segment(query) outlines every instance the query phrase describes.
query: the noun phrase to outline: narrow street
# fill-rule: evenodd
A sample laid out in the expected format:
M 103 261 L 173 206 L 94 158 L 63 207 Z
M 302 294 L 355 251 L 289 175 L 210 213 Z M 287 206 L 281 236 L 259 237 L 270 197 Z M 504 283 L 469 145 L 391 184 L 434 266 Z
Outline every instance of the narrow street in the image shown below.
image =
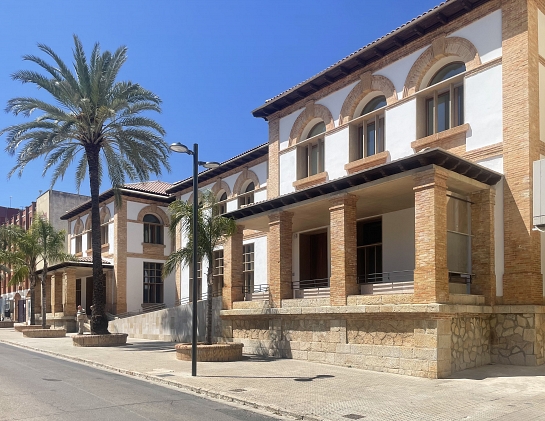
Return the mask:
M 21 349 L 0 343 L 0 420 L 66 421 L 107 420 L 123 421 L 127 420 L 206 420 L 221 421 L 233 420 L 264 421 L 278 419 L 249 411 L 242 408 L 228 405 L 150 383 Z

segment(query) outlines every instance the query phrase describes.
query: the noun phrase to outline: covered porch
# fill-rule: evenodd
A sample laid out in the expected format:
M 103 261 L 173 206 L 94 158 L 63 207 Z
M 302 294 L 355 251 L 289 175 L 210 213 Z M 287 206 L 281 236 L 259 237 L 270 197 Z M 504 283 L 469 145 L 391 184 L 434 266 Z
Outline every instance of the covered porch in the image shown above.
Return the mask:
M 494 222 L 495 186 L 501 179 L 501 175 L 439 149 L 433 149 L 313 187 L 266 201 L 229 213 L 239 223 L 239 230 L 227 243 L 224 250 L 226 261 L 233 263 L 225 266 L 224 309 L 232 309 L 234 303 L 258 297 L 268 299 L 270 308 L 294 305 L 287 300 L 317 298 L 320 305 L 341 306 L 368 303 L 364 296 L 391 295 L 388 301 L 403 303 L 469 303 L 468 299 L 458 296 L 470 294 L 478 297 L 470 303 L 492 305 L 496 297 L 494 266 Z M 268 285 L 253 286 L 269 294 L 247 294 L 242 273 L 242 229 L 268 232 Z

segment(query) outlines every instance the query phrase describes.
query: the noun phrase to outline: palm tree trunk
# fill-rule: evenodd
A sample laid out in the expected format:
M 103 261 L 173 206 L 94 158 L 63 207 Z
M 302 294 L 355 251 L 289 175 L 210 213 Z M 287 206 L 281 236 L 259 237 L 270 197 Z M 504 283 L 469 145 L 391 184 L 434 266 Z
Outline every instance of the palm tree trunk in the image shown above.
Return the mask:
M 42 270 L 41 280 L 42 300 L 42 328 L 45 329 L 46 323 L 46 298 L 47 300 L 46 286 L 47 268 L 45 264 Z
M 99 205 L 99 191 L 100 187 L 99 172 L 99 159 L 100 145 L 90 144 L 86 144 L 86 151 L 89 169 L 91 200 L 91 225 L 93 280 L 93 304 L 92 317 L 90 322 L 91 332 L 94 334 L 108 334 L 108 323 L 105 312 L 106 296 L 105 277 L 102 266 Z
M 35 325 L 35 292 L 36 280 L 36 276 L 37 275 L 33 274 L 31 275 L 30 284 L 30 323 L 31 325 Z
M 205 343 L 209 345 L 212 344 L 212 314 L 213 292 L 212 264 L 209 262 L 213 262 L 213 259 L 209 257 L 208 260 L 209 263 L 207 277 L 207 291 L 206 326 L 206 332 Z

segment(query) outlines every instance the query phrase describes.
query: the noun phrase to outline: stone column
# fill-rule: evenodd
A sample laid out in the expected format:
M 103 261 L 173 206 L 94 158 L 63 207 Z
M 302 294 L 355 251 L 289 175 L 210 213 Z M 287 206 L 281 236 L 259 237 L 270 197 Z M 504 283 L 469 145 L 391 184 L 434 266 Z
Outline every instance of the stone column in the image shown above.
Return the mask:
M 271 307 L 281 307 L 281 300 L 292 298 L 292 229 L 292 223 L 293 213 L 282 211 L 269 215 L 269 234 L 267 239 L 268 253 L 268 280 L 270 292 Z
M 75 316 L 77 311 L 76 304 L 76 270 L 73 268 L 69 268 L 64 271 L 63 277 L 63 311 L 65 316 Z
M 448 303 L 449 293 L 447 258 L 447 230 L 446 205 L 447 201 L 446 192 L 446 181 L 449 175 L 446 171 L 435 166 L 433 169 L 421 172 L 416 174 L 414 191 L 415 197 L 415 261 L 414 284 L 414 303 Z
M 51 278 L 51 296 L 50 294 L 51 302 L 51 313 L 59 313 L 63 311 L 62 289 L 63 277 L 63 272 L 57 271 Z
M 237 229 L 233 235 L 227 239 L 224 245 L 224 285 L 222 291 L 222 299 L 223 309 L 232 309 L 234 301 L 243 301 L 244 298 L 243 291 L 244 282 L 243 277 L 243 226 L 237 226 Z
M 471 230 L 472 238 L 471 242 L 472 272 L 475 276 L 472 282 L 472 293 L 485 296 L 485 305 L 494 305 L 496 296 L 495 261 L 494 224 L 494 215 L 495 189 L 491 189 L 482 190 L 471 195 Z
M 356 207 L 357 197 L 350 194 L 343 194 L 330 199 L 330 233 L 331 267 L 330 290 L 330 301 L 331 305 L 346 305 L 346 299 L 348 295 L 358 295 L 357 272 L 357 240 Z

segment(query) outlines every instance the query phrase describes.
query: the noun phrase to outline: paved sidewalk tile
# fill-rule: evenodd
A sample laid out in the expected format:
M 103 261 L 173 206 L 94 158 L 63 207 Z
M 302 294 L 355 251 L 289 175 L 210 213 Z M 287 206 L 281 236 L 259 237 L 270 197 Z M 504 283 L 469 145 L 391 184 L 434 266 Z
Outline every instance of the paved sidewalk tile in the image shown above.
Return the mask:
M 0 341 L 38 350 L 100 367 L 104 367 L 211 396 L 235 401 L 278 413 L 316 420 L 419 420 L 522 420 L 545 420 L 545 367 L 523 367 L 491 365 L 458 373 L 450 379 L 433 380 L 285 359 L 269 359 L 247 356 L 243 361 L 224 363 L 198 363 L 198 377 L 191 377 L 191 362 L 175 360 L 174 343 L 129 338 L 127 346 L 114 348 L 81 348 L 73 346 L 71 337 L 46 339 L 25 338 L 13 329 L 1 329 Z

